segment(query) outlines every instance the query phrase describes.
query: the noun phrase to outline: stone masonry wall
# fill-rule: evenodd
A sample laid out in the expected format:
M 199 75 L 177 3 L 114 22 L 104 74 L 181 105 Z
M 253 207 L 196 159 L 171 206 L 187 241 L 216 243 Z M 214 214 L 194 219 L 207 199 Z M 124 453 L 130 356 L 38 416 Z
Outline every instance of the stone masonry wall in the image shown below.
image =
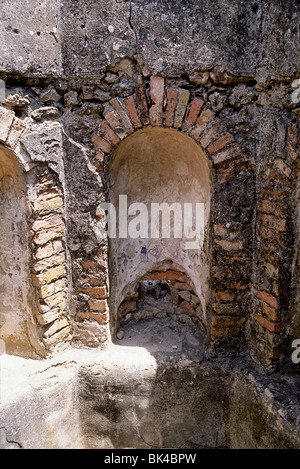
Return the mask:
M 185 133 L 201 147 L 210 163 L 213 192 L 211 201 L 210 290 L 206 331 L 212 342 L 217 344 L 230 338 L 248 346 L 263 362 L 274 363 L 289 353 L 289 345 L 297 330 L 292 328 L 297 309 L 298 288 L 294 265 L 299 247 L 295 218 L 299 154 L 299 60 L 294 53 L 299 37 L 297 25 L 298 6 L 296 2 L 268 2 L 265 9 L 255 1 L 217 4 L 190 2 L 162 2 L 151 2 L 144 8 L 139 2 L 107 1 L 105 7 L 98 2 L 53 2 L 46 16 L 42 16 L 43 4 L 35 0 L 21 21 L 19 10 L 6 2 L 5 18 L 0 32 L 4 42 L 10 45 L 2 56 L 0 76 L 6 82 L 6 99 L 0 109 L 0 143 L 17 156 L 27 182 L 28 226 L 31 233 L 31 270 L 39 311 L 36 317 L 42 348 L 51 349 L 69 342 L 95 347 L 104 346 L 110 339 L 110 296 L 109 249 L 107 241 L 97 239 L 98 205 L 107 199 L 107 171 L 111 154 L 121 141 L 139 129 L 158 126 Z M 27 15 L 35 11 L 34 2 L 41 19 L 41 28 L 29 27 Z

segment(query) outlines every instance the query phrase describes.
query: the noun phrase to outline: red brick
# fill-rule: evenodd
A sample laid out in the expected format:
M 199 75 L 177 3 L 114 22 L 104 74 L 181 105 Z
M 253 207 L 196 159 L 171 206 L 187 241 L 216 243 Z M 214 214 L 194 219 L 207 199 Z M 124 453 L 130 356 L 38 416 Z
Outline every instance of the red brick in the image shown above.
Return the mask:
M 212 323 L 211 334 L 215 337 L 233 336 L 235 337 L 239 335 L 240 331 L 246 320 L 246 318 L 219 316 L 217 317 L 213 316 Z
M 216 169 L 218 174 L 218 183 L 224 183 L 229 179 L 236 176 L 240 172 L 244 169 L 246 169 L 249 171 L 253 171 L 254 169 L 252 162 L 248 160 L 246 160 L 242 157 L 231 160 L 228 160 L 216 165 Z
M 142 127 L 142 125 L 139 117 L 137 111 L 135 103 L 133 96 L 130 96 L 124 99 L 124 103 L 125 105 L 130 118 L 133 124 L 134 128 L 138 128 Z
M 273 308 L 266 303 L 264 301 L 262 304 L 262 310 L 265 316 L 270 320 L 274 322 L 280 322 L 281 320 L 281 316 L 280 312 L 276 309 Z
M 209 109 L 204 109 L 201 113 L 199 117 L 196 122 L 197 126 L 200 126 L 205 125 L 209 122 L 211 121 L 211 120 L 214 116 L 214 112 Z
M 225 226 L 221 225 L 213 224 L 214 232 L 217 236 L 224 237 L 228 235 L 229 231 Z
M 63 201 L 62 197 L 58 196 L 54 197 L 40 197 L 33 201 L 32 203 L 33 213 L 36 214 L 40 212 L 48 212 L 59 209 L 63 206 Z
M 275 217 L 274 215 L 268 214 L 261 214 L 261 221 L 263 225 L 271 229 L 278 230 L 276 231 L 282 232 L 286 231 L 286 219 L 282 218 Z
M 203 106 L 204 102 L 203 100 L 196 98 L 194 98 L 192 102 L 184 122 L 184 128 L 187 129 L 191 128 L 191 126 L 195 124 L 196 121 L 200 111 Z
M 37 245 L 42 245 L 47 243 L 55 239 L 60 238 L 64 235 L 64 227 L 62 226 L 55 226 L 51 228 L 46 230 L 40 231 L 37 232 L 33 238 L 33 242 Z
M 93 261 L 82 261 L 81 264 L 84 270 L 91 271 L 95 271 L 99 270 L 99 266 L 97 262 Z
M 269 177 L 270 181 L 275 182 L 278 184 L 286 186 L 288 186 L 290 182 L 288 177 L 282 173 L 277 171 L 278 170 L 271 169 L 269 173 Z
M 291 174 L 292 170 L 291 169 L 285 162 L 282 158 L 276 158 L 274 162 L 274 164 L 285 176 L 289 178 Z
M 234 299 L 235 295 L 235 293 L 234 292 L 222 291 L 213 291 L 212 294 L 213 298 L 217 301 L 231 301 Z
M 91 141 L 101 150 L 105 153 L 110 153 L 110 152 L 112 149 L 111 145 L 105 140 L 101 137 L 95 133 L 92 136 Z
M 248 259 L 249 261 L 249 256 L 246 252 L 242 251 L 236 252 L 232 252 L 226 251 L 228 252 L 220 251 L 215 251 L 214 254 L 214 262 L 215 264 L 226 265 L 230 265 L 236 263 L 242 263 L 242 266 Z
M 111 127 L 112 129 L 116 129 L 116 128 L 120 127 L 120 122 L 114 111 L 110 111 L 103 114 L 103 115 L 106 120 Z
M 186 301 L 183 301 L 179 306 L 177 309 L 177 312 L 183 314 L 194 315 L 195 313 L 194 309 L 192 304 Z
M 118 313 L 119 317 L 122 317 L 131 312 L 133 312 L 137 311 L 137 305 L 136 301 L 132 300 L 128 300 L 130 301 L 125 301 L 119 306 Z
M 270 188 L 268 188 L 265 187 L 261 189 L 261 197 L 266 198 L 268 198 L 276 200 L 282 200 L 284 197 L 284 193 L 283 191 Z
M 106 122 L 103 122 L 100 127 L 101 133 L 104 138 L 112 145 L 117 145 L 120 141 L 119 137 L 115 134 L 115 133 L 109 126 Z
M 103 312 L 107 311 L 107 301 L 104 299 L 96 299 L 88 302 L 90 310 L 90 311 L 97 312 Z
M 105 282 L 105 279 L 95 276 L 90 275 L 88 278 L 89 283 L 93 286 L 103 286 Z
M 221 240 L 215 239 L 215 243 L 220 246 L 223 250 L 228 251 L 238 251 L 243 249 L 243 242 L 239 240 L 224 240 L 226 239 Z
M 150 123 L 153 125 L 161 125 L 162 123 L 163 112 L 164 90 L 164 78 L 157 76 L 151 76 L 150 81 L 150 96 L 153 103 L 149 111 Z
M 174 89 L 167 89 L 166 94 L 166 101 L 167 101 L 165 117 L 165 125 L 168 127 L 172 127 L 174 123 L 175 112 L 176 108 L 178 95 L 178 91 Z
M 83 288 L 81 287 L 77 288 L 77 291 L 88 295 L 92 298 L 97 299 L 103 299 L 107 298 L 107 294 L 106 287 L 104 286 L 100 287 L 87 287 Z
M 221 328 L 240 327 L 245 323 L 246 319 L 247 318 L 242 317 L 238 317 L 234 316 L 235 317 L 227 316 L 212 316 L 212 325 L 216 327 Z
M 38 231 L 47 229 L 55 226 L 62 225 L 63 225 L 63 221 L 61 217 L 57 215 L 56 215 L 41 219 L 37 219 L 31 226 L 32 231 Z
M 298 130 L 296 124 L 292 123 L 291 122 L 288 126 L 288 130 L 287 133 L 290 140 L 294 147 L 296 147 L 296 148 L 300 146 L 300 139 Z
M 288 150 L 289 154 L 292 159 L 292 160 L 296 160 L 297 159 L 299 155 L 298 154 L 291 144 L 289 142 L 288 145 Z
M 231 143 L 235 142 L 234 141 L 234 138 L 232 134 L 228 133 L 219 138 L 219 139 L 209 145 L 206 149 L 210 154 L 213 154 L 220 150 Z
M 279 333 L 282 329 L 283 324 L 280 322 L 272 322 L 260 315 L 257 315 L 257 320 L 260 325 L 269 331 L 273 333 Z
M 276 298 L 272 295 L 269 293 L 265 291 L 259 291 L 257 295 L 258 298 L 266 303 L 272 307 L 276 309 L 279 309 L 279 306 L 277 298 Z
M 185 282 L 186 280 L 186 276 L 184 273 L 176 271 L 159 271 L 157 272 L 153 272 L 146 275 L 143 279 L 146 280 L 157 280 L 174 281 L 178 281 Z
M 246 159 L 241 155 L 241 156 L 233 160 L 227 160 L 220 163 L 216 166 L 217 172 L 220 173 L 232 170 L 242 169 L 246 169 L 252 171 L 255 169 L 253 164 L 250 160 Z
M 174 284 L 174 288 L 178 289 L 179 290 L 188 291 L 192 291 L 194 290 L 193 287 L 188 284 L 189 283 L 183 282 L 177 282 Z
M 35 251 L 35 256 L 37 260 L 41 260 L 49 257 L 62 251 L 63 250 L 63 246 L 61 241 L 57 240 L 49 243 L 43 246 L 37 248 L 36 253 Z
M 39 324 L 43 326 L 47 325 L 51 323 L 60 317 L 60 310 L 58 309 L 53 309 L 43 314 L 39 313 L 35 313 L 35 316 Z
M 52 185 L 53 183 L 53 179 L 51 175 L 47 174 L 42 174 L 39 178 L 39 183 L 41 184 L 48 185 Z
M 215 165 L 238 157 L 241 155 L 241 150 L 239 146 L 237 145 L 233 145 L 220 151 L 213 155 L 213 160 Z
M 206 148 L 213 142 L 223 135 L 224 131 L 224 126 L 222 122 L 218 119 L 215 119 L 213 123 L 213 124 L 210 125 L 208 129 L 206 129 L 199 139 L 199 142 L 202 148 Z
M 236 304 L 232 303 L 213 303 L 212 305 L 212 309 L 214 313 L 214 314 L 218 315 L 227 316 L 241 316 L 242 312 L 240 306 Z
M 62 189 L 57 186 L 53 186 L 55 187 L 49 187 L 43 188 L 38 191 L 38 196 L 41 197 L 43 196 L 60 195 L 62 194 Z
M 275 296 L 279 296 L 280 294 L 280 288 L 279 284 L 275 281 L 273 281 L 272 284 L 272 289 L 274 293 Z
M 286 210 L 284 204 L 282 203 L 264 199 L 259 202 L 258 207 L 260 212 L 274 215 L 280 218 L 286 218 L 287 216 Z
M 197 119 L 195 127 L 191 130 L 190 134 L 193 138 L 198 139 L 201 134 L 202 134 L 208 123 L 212 120 L 214 116 L 214 112 L 209 109 L 203 109 L 198 119 Z
M 261 257 L 267 262 L 275 266 L 276 267 L 278 267 L 280 263 L 280 259 L 277 252 L 272 251 L 269 247 L 262 247 L 261 252 Z
M 262 238 L 268 241 L 278 247 L 283 247 L 285 240 L 283 233 L 275 232 L 274 230 L 264 227 L 266 226 L 261 226 L 259 231 Z
M 107 324 L 107 323 L 109 319 L 109 312 L 107 311 L 105 312 L 79 312 L 77 313 L 77 317 L 81 319 L 96 320 L 99 324 L 103 325 Z
M 136 89 L 136 94 L 137 106 L 140 114 L 140 118 L 143 125 L 149 125 L 150 121 L 149 120 L 148 108 L 146 95 L 146 91 L 144 86 L 137 86 Z

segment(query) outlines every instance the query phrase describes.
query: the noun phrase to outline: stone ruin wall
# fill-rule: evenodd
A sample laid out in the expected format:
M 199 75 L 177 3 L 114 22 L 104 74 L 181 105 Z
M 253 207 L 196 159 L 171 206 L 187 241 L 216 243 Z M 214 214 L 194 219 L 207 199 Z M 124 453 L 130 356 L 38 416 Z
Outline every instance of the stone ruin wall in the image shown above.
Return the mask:
M 119 317 L 125 313 L 109 313 L 119 306 L 110 291 L 110 263 L 108 242 L 97 238 L 97 206 L 108 198 L 110 162 L 121 142 L 136 132 L 159 127 L 185 135 L 198 144 L 209 165 L 211 188 L 208 259 L 209 266 L 208 293 L 205 302 L 207 312 L 203 326 L 210 344 L 226 344 L 229 338 L 237 345 L 246 345 L 254 357 L 267 364 L 282 362 L 291 354 L 291 340 L 300 336 L 299 319 L 299 101 L 298 27 L 299 5 L 294 1 L 269 3 L 265 9 L 259 2 L 219 2 L 218 8 L 207 2 L 133 2 L 112 0 L 105 2 L 31 2 L 27 11 L 20 11 L 20 2 L 3 2 L 4 20 L 1 26 L 1 76 L 6 84 L 6 99 L 0 109 L 1 181 L 3 188 L 10 173 L 4 162 L 12 152 L 16 159 L 14 169 L 23 185 L 22 197 L 27 228 L 22 220 L 19 227 L 23 244 L 28 239 L 27 271 L 24 276 L 30 306 L 14 305 L 25 318 L 23 328 L 24 342 L 31 344 L 31 351 L 8 344 L 9 352 L 37 356 L 46 356 L 49 351 L 67 344 L 76 346 L 103 347 L 117 330 Z M 174 288 L 173 278 L 182 276 L 189 281 L 186 270 L 181 265 L 150 271 L 145 279 L 165 281 Z M 123 311 L 134 316 L 137 297 L 121 298 Z M 179 287 L 176 292 L 185 291 L 187 317 L 198 317 L 187 298 L 192 290 Z M 13 328 L 13 313 L 5 314 L 0 310 L 3 330 Z M 0 284 L 8 298 L 10 287 L 2 267 Z M 18 216 L 14 203 L 1 196 L 1 201 Z

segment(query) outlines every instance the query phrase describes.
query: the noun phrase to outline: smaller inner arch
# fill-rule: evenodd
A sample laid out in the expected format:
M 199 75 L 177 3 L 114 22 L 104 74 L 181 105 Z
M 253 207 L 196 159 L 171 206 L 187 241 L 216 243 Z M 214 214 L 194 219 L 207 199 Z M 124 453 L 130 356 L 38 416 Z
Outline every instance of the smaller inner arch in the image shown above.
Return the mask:
M 183 317 L 206 324 L 206 310 L 209 297 L 209 259 L 211 179 L 210 165 L 205 154 L 193 139 L 173 129 L 147 127 L 129 136 L 121 142 L 111 157 L 108 169 L 108 185 L 109 201 L 115 209 L 116 228 L 113 236 L 109 237 L 110 297 L 110 308 L 112 324 L 112 333 L 116 331 L 121 314 L 119 306 L 130 295 L 139 295 L 139 314 L 146 314 L 146 310 L 157 307 L 162 310 L 158 314 L 171 313 L 175 316 L 178 310 L 186 310 Z M 151 298 L 147 276 L 166 266 L 166 259 L 170 262 L 170 270 L 183 271 L 193 286 L 192 290 L 184 290 L 174 298 L 176 291 L 174 284 L 165 279 L 152 279 L 160 281 L 156 286 L 155 295 L 160 295 L 160 306 L 154 306 L 155 298 Z M 194 307 L 190 298 L 198 302 Z M 139 279 L 139 286 L 135 291 Z

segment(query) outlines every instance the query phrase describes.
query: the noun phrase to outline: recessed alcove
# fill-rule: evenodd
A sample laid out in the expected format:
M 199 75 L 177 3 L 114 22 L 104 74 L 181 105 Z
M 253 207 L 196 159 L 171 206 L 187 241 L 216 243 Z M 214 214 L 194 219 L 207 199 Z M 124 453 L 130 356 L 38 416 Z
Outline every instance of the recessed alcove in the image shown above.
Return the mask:
M 0 147 L 0 235 L 1 248 L 0 267 L 0 337 L 5 345 L 6 354 L 36 357 L 35 350 L 38 346 L 37 327 L 33 315 L 37 308 L 35 294 L 31 283 L 30 268 L 31 257 L 29 247 L 29 232 L 27 222 L 28 208 L 26 204 L 26 188 L 24 178 L 18 160 L 10 150 Z
M 184 271 L 174 270 L 174 264 L 170 261 L 166 261 L 159 266 L 160 270 L 154 270 L 149 272 L 137 281 L 134 293 L 123 300 L 118 308 L 117 317 L 117 322 L 120 326 L 133 320 L 135 321 L 156 318 L 171 318 L 176 321 L 193 326 L 197 325 L 204 330 L 204 322 L 202 306 L 193 283 Z
M 168 272 L 176 272 L 172 275 L 183 276 L 193 288 L 181 288 L 188 295 L 192 294 L 197 298 L 198 318 L 205 325 L 207 321 L 207 305 L 209 298 L 209 289 L 208 285 L 210 237 L 209 229 L 211 190 L 211 175 L 210 166 L 206 156 L 193 139 L 173 129 L 147 127 L 134 133 L 120 143 L 111 157 L 108 169 L 108 181 L 109 201 L 116 209 L 116 225 L 115 236 L 109 236 L 110 298 L 110 308 L 113 331 L 117 329 L 120 317 L 119 306 L 128 300 L 133 301 L 141 288 L 141 282 L 149 280 L 159 280 L 160 302 L 163 294 L 165 299 L 170 298 L 169 306 L 162 307 L 161 313 L 166 313 L 165 308 L 174 307 L 174 298 L 168 290 Z M 153 309 L 159 306 L 153 297 Z M 160 272 L 160 277 L 155 278 L 155 272 Z M 176 290 L 173 281 L 172 292 Z

